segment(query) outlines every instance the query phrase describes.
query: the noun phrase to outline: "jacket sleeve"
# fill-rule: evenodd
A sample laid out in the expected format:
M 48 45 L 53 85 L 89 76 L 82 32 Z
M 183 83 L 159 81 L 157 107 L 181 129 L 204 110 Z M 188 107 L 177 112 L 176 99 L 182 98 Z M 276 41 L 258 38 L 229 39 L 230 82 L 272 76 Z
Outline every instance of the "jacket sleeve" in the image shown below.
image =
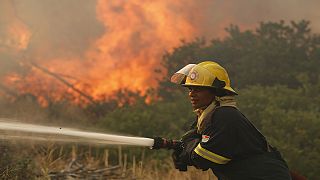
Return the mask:
M 208 124 L 202 133 L 202 137 L 200 141 L 191 153 L 191 157 L 190 157 L 192 164 L 197 167 L 202 169 L 206 169 L 210 167 L 221 166 L 227 163 L 232 160 L 233 156 L 233 150 L 236 144 L 236 125 L 233 119 L 232 114 L 226 113 L 222 110 L 218 110 L 214 114 L 211 119 L 211 123 Z

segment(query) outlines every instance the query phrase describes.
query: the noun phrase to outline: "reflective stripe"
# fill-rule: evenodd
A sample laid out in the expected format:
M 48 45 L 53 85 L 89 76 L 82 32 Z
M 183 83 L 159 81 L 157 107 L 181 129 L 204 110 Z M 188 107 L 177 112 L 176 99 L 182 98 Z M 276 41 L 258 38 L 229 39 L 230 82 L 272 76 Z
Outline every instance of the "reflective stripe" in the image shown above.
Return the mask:
M 201 146 L 200 142 L 197 147 L 194 150 L 198 155 L 208 160 L 218 164 L 225 164 L 231 160 L 227 158 L 214 153 L 207 150 L 202 147 Z

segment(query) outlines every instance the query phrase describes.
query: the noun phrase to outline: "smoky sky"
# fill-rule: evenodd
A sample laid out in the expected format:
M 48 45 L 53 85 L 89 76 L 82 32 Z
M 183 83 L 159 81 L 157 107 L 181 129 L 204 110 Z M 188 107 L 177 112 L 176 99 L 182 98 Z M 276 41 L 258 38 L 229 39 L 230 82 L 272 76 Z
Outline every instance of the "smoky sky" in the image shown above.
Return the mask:
M 92 44 L 104 34 L 108 33 L 108 29 L 97 19 L 96 10 L 97 1 L 93 0 L 0 0 L 0 52 L 1 64 L 0 72 L 17 66 L 17 64 L 14 60 L 18 58 L 20 53 L 26 54 L 30 57 L 42 60 L 54 58 L 73 56 L 81 57 Z M 304 19 L 311 21 L 311 25 L 313 32 L 320 33 L 320 14 L 318 8 L 320 4 L 320 0 L 270 0 L 266 1 L 258 0 L 207 0 L 206 6 L 201 5 L 201 1 L 189 0 L 193 6 L 185 6 L 182 2 L 180 9 L 189 13 L 186 17 L 195 28 L 197 32 L 194 35 L 194 37 L 200 36 L 210 38 L 216 37 L 222 35 L 227 25 L 234 24 L 244 28 L 251 28 L 256 26 L 259 22 L 266 21 L 277 21 L 284 20 L 288 22 L 292 20 L 297 21 Z M 5 42 L 13 41 L 6 31 L 8 26 L 17 19 L 26 26 L 32 34 L 29 41 L 27 48 L 18 52 L 6 49 L 1 51 L 1 46 L 5 47 Z M 125 0 L 122 2 L 131 3 Z M 169 19 L 174 17 L 166 17 Z M 144 32 L 136 32 L 139 34 Z M 185 39 L 193 39 L 189 37 Z M 131 17 L 128 17 L 129 22 Z M 170 2 L 168 7 L 170 9 Z
M 278 22 L 283 19 L 286 23 L 293 21 L 307 20 L 311 22 L 311 27 L 313 32 L 318 33 L 320 32 L 320 11 L 317 9 L 320 5 L 320 0 L 269 0 L 265 1 L 261 0 L 215 0 L 207 9 L 203 11 L 204 14 L 201 23 L 201 33 L 208 37 L 215 37 L 216 28 L 220 30 L 231 24 L 238 25 L 240 26 L 240 29 L 253 28 L 257 26 L 261 22 Z
M 45 52 L 47 56 L 55 56 L 82 55 L 82 54 L 94 40 L 101 36 L 103 29 L 101 25 L 96 18 L 96 14 L 95 10 L 96 2 L 93 0 L 20 0 L 14 0 L 14 4 L 17 16 L 24 22 L 25 22 L 32 32 L 32 35 L 30 43 L 29 51 L 33 51 L 37 53 Z M 42 51 L 38 51 L 37 49 L 42 49 Z

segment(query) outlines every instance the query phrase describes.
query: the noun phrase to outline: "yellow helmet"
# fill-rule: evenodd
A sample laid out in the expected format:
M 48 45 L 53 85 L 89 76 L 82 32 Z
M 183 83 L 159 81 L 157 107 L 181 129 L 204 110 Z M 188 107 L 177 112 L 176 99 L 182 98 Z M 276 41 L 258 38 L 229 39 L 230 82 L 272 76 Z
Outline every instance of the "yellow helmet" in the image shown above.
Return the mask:
M 217 63 L 210 61 L 206 61 L 198 64 L 190 64 L 186 66 L 180 70 L 172 76 L 171 81 L 177 83 L 181 84 L 184 86 L 198 86 L 211 87 L 219 89 L 223 89 L 231 92 L 237 95 L 236 91 L 232 89 L 230 84 L 230 80 L 227 73 L 225 69 Z M 176 80 L 179 79 L 178 81 Z

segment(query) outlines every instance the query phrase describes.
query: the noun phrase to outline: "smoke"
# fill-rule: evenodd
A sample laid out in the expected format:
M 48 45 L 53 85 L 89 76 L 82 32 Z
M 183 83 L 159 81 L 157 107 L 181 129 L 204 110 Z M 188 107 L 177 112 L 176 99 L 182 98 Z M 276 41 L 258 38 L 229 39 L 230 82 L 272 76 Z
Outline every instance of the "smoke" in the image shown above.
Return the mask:
M 285 20 L 286 22 L 303 20 L 307 20 L 311 21 L 311 27 L 314 33 L 320 33 L 320 23 L 318 19 L 320 18 L 320 14 L 317 7 L 320 5 L 320 2 L 316 0 L 300 1 L 302 0 L 270 0 L 266 1 L 256 0 L 240 0 L 242 1 L 234 0 L 225 1 L 221 0 L 215 0 L 212 6 L 208 7 L 202 11 L 204 17 L 200 24 L 198 24 L 200 28 L 200 34 L 210 38 L 217 37 L 225 35 L 224 28 L 232 24 L 239 25 L 243 29 L 250 29 L 254 28 L 261 22 L 278 22 L 281 20 Z
M 16 12 L 10 1 L 1 1 L 0 12 L 0 69 L 0 77 L 9 72 L 19 67 L 16 58 L 17 52 L 21 50 L 26 49 L 27 45 L 27 41 L 28 41 L 30 37 L 30 33 L 28 29 L 24 23 L 16 16 Z
M 32 30 L 32 34 L 33 34 L 28 51 L 33 55 L 37 55 L 47 59 L 54 57 L 64 57 L 74 55 L 82 56 L 84 51 L 90 46 L 90 44 L 102 34 L 103 30 L 101 25 L 97 20 L 95 14 L 95 8 L 96 2 L 91 0 L 69 0 L 65 1 L 43 0 L 29 0 L 27 1 L 15 0 L 13 5 L 16 8 L 17 14 Z
M 256 27 L 260 21 L 300 20 L 304 19 L 312 21 L 312 30 L 318 33 L 320 29 L 318 6 L 319 2 L 315 0 L 304 1 L 298 0 L 271 0 L 267 1 L 255 0 L 232 0 L 228 1 L 218 0 L 206 0 L 201 2 L 193 0 L 184 1 L 154 0 L 139 0 L 135 1 L 121 0 L 28 0 L 0 0 L 0 77 L 6 86 L 21 92 L 28 92 L 40 97 L 44 91 L 47 97 L 52 91 L 52 97 L 60 100 L 65 92 L 74 93 L 70 88 L 58 82 L 57 78 L 51 77 L 28 63 L 34 63 L 64 78 L 76 88 L 98 100 L 102 97 L 109 96 L 120 89 L 144 92 L 151 87 L 156 88 L 159 75 L 154 73 L 154 69 L 161 69 L 161 61 L 163 53 L 180 45 L 182 39 L 190 41 L 197 37 L 204 37 L 208 39 L 226 36 L 225 28 L 231 24 L 239 25 L 243 29 L 251 29 Z

